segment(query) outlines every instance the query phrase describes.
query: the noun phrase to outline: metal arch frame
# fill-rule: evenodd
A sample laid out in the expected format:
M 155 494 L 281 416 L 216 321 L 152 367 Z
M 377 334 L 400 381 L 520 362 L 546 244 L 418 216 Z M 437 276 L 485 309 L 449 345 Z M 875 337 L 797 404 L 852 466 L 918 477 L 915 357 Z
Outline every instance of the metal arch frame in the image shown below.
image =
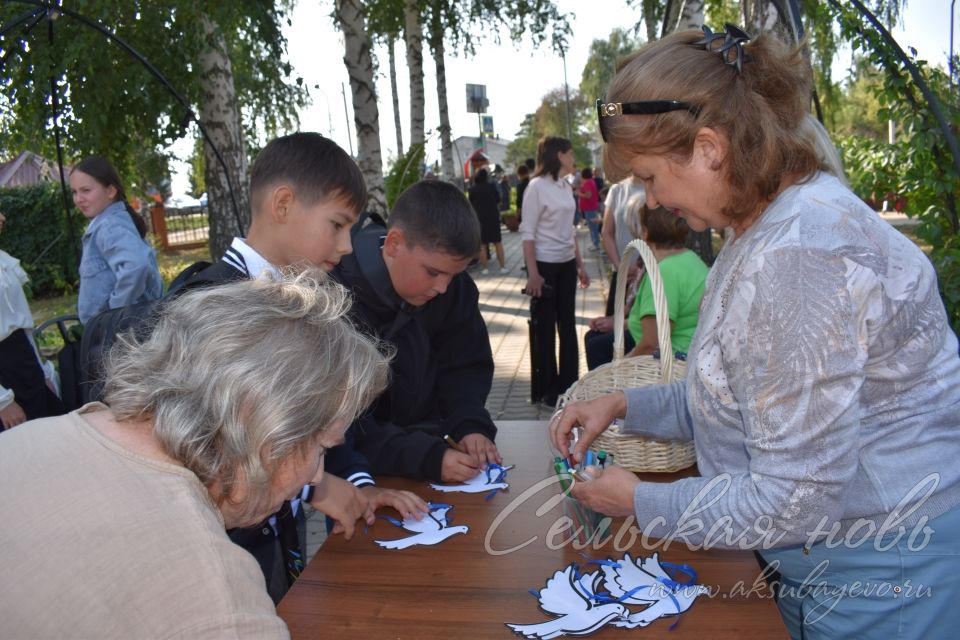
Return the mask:
M 53 42 L 53 20 L 59 15 L 66 15 L 83 25 L 100 33 L 119 46 L 137 61 L 166 88 L 169 93 L 187 110 L 181 121 L 184 127 L 192 120 L 201 132 L 205 143 L 209 145 L 224 173 L 233 211 L 239 232 L 244 234 L 244 228 L 230 174 L 223 156 L 189 103 L 160 71 L 133 47 L 102 24 L 74 11 L 44 0 L 8 0 L 14 2 L 31 5 L 37 7 L 14 19 L 9 23 L 0 27 L 0 37 L 26 22 L 32 20 L 24 30 L 24 34 L 28 33 L 46 16 L 48 20 L 48 39 Z M 60 136 L 59 114 L 53 76 L 50 77 L 51 89 L 54 133 L 56 141 L 58 166 L 68 224 L 74 249 L 78 250 L 70 217 L 70 207 L 68 193 L 65 181 Z M 11 48 L 0 61 L 0 69 L 4 67 Z

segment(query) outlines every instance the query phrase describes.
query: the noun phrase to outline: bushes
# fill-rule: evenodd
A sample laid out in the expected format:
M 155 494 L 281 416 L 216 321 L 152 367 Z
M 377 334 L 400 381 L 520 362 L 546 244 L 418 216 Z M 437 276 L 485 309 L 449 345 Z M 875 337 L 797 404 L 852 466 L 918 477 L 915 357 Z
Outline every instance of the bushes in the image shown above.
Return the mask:
M 403 191 L 421 179 L 421 169 L 424 159 L 424 148 L 423 144 L 412 145 L 408 151 L 393 161 L 385 178 L 385 193 L 388 210 L 392 209 L 396 200 Z
M 80 239 L 87 223 L 82 214 L 71 205 L 71 213 L 77 245 L 76 252 L 70 245 L 70 237 L 64 213 L 63 200 L 59 183 L 46 183 L 32 186 L 0 189 L 0 210 L 7 219 L 0 237 L 0 248 L 19 260 L 30 277 L 27 287 L 28 297 L 61 295 L 75 291 L 79 281 L 77 258 L 79 253 Z

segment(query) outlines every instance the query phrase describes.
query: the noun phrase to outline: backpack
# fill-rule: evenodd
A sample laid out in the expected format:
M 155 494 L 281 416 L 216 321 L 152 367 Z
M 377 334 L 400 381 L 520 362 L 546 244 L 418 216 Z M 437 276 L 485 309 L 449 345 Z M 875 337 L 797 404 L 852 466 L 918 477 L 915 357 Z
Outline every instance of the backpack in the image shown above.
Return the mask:
M 132 331 L 136 340 L 143 340 L 149 336 L 162 308 L 163 304 L 189 290 L 201 286 L 215 284 L 243 277 L 235 268 L 222 261 L 212 264 L 205 261 L 198 261 L 185 269 L 174 278 L 164 296 L 160 299 L 132 304 L 102 312 L 90 319 L 84 328 L 73 376 L 79 380 L 80 405 L 96 401 L 102 401 L 104 382 L 104 358 L 121 333 Z

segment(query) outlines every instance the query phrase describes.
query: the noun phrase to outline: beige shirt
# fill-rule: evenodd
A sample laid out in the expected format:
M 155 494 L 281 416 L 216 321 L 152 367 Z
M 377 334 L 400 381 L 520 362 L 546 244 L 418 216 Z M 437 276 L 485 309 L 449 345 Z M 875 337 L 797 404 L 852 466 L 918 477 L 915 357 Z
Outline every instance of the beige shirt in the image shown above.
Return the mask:
M 521 236 L 524 241 L 535 241 L 535 257 L 537 261 L 549 263 L 563 263 L 575 259 L 575 229 L 574 225 L 575 203 L 571 186 L 565 179 L 554 180 L 551 175 L 547 174 L 532 179 L 525 192 L 522 206 L 523 218 L 520 227 Z
M 0 639 L 36 638 L 190 638 L 289 638 L 288 632 L 266 592 L 263 576 L 254 558 L 227 538 L 222 517 L 197 477 L 185 468 L 139 456 L 99 433 L 81 414 L 104 406 L 95 403 L 67 416 L 34 421 L 0 434 Z

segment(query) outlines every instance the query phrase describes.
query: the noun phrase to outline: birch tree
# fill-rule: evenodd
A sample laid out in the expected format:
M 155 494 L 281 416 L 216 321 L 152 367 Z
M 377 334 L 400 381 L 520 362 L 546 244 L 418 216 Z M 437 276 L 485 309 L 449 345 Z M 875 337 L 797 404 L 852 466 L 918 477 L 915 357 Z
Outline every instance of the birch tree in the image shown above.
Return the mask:
M 425 103 L 422 41 L 423 40 L 419 0 L 404 0 L 404 38 L 406 46 L 406 57 L 409 74 L 410 88 L 410 143 L 411 147 L 424 144 L 425 133 L 424 128 L 424 121 Z
M 201 13 L 200 19 L 205 46 L 198 56 L 201 97 L 200 120 L 220 155 L 219 160 L 210 144 L 204 144 L 204 177 L 208 195 L 210 251 L 213 257 L 222 256 L 235 236 L 243 236 L 249 223 L 249 194 L 247 180 L 247 161 L 232 67 L 225 38 L 219 26 L 206 15 Z M 224 171 L 221 161 L 227 166 Z
M 368 209 L 386 216 L 387 210 L 384 189 L 381 148 L 379 132 L 379 117 L 370 40 L 366 30 L 363 0 L 336 0 L 335 8 L 337 20 L 344 37 L 345 54 L 343 58 L 350 80 L 358 149 L 357 161 L 366 181 L 369 196 Z

